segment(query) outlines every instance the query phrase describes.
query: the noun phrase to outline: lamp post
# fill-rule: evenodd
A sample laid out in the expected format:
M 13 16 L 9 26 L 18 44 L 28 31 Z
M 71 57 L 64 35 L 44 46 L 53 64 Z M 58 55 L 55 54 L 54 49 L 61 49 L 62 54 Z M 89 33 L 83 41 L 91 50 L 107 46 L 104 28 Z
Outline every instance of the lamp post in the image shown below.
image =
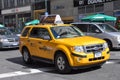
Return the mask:
M 47 0 L 45 0 L 45 15 L 48 15 L 47 8 Z

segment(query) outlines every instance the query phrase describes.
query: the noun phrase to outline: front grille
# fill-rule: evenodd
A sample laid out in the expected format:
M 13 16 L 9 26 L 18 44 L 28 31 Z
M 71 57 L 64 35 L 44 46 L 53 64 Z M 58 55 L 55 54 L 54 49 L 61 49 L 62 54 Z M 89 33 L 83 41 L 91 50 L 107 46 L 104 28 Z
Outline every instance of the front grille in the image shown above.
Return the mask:
M 15 40 L 16 39 L 9 38 L 8 41 L 10 42 L 14 42 Z
M 89 61 L 92 61 L 104 59 L 104 56 L 96 58 L 90 58 Z
M 99 44 L 95 45 L 90 45 L 83 47 L 85 48 L 85 52 L 88 53 L 95 52 L 99 52 L 103 51 L 104 47 L 103 49 L 103 44 Z
M 18 40 L 19 39 L 12 38 L 8 38 L 8 41 L 11 42 L 17 42 Z

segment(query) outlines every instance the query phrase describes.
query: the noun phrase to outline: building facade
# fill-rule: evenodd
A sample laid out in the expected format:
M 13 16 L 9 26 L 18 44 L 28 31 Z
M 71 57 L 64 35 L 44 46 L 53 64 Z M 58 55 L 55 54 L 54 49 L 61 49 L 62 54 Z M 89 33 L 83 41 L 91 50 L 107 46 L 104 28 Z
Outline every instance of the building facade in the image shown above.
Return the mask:
M 73 22 L 80 21 L 80 19 L 88 15 L 95 13 L 100 13 L 109 15 L 113 16 L 118 17 L 120 16 L 120 0 L 0 0 L 2 5 L 1 6 L 1 12 L 3 24 L 5 24 L 7 26 L 16 28 L 16 29 L 21 31 L 24 26 L 24 22 L 25 23 L 34 19 L 39 19 L 41 15 L 45 14 L 47 11 L 50 14 L 60 14 L 63 20 L 67 23 Z
M 50 7 L 46 8 L 45 5 L 45 3 L 47 3 L 46 6 L 50 6 L 50 1 L 48 0 L 44 1 L 46 0 L 1 0 L 2 5 L 1 16 L 2 14 L 3 23 L 6 27 L 13 28 L 15 28 L 13 29 L 17 32 L 20 32 L 23 28 L 25 23 L 30 21 L 34 19 L 38 19 L 40 15 L 41 15 L 47 11 L 50 13 Z

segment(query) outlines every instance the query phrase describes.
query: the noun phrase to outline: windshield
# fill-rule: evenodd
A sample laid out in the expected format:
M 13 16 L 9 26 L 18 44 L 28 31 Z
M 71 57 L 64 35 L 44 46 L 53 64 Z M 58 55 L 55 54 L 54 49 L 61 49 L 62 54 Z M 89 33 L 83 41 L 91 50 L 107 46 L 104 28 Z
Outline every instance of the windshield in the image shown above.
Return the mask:
M 110 25 L 106 24 L 98 24 L 101 29 L 102 27 L 102 31 L 103 30 L 106 32 L 117 32 L 119 31 Z
M 12 35 L 12 34 L 9 30 L 5 29 L 0 29 L 0 35 Z
M 73 26 L 66 27 L 64 26 L 61 26 L 57 27 L 52 27 L 51 30 L 55 38 L 71 38 L 76 37 L 83 36 L 83 34 L 77 27 Z

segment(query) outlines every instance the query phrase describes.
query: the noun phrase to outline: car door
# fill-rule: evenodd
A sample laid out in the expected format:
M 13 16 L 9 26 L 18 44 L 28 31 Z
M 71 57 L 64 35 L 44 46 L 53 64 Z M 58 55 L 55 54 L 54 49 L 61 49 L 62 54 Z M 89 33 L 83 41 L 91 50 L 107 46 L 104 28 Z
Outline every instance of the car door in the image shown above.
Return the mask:
M 40 43 L 38 45 L 39 49 L 39 53 L 37 53 L 38 56 L 43 58 L 52 59 L 53 57 L 53 49 L 55 48 L 55 44 L 53 42 L 51 38 L 48 30 L 44 28 L 41 28 L 39 32 L 40 36 L 41 39 L 37 42 Z
M 55 45 L 53 44 L 52 43 L 52 39 L 51 41 L 50 36 L 48 30 L 46 28 L 34 27 L 31 31 L 29 39 L 30 46 L 30 50 L 33 56 L 39 57 L 42 58 L 52 59 L 53 57 L 51 56 L 53 56 L 52 52 L 51 52 L 53 48 L 52 49 L 52 45 Z
M 39 40 L 40 42 L 39 33 L 39 28 L 37 27 L 33 27 L 35 28 L 32 28 L 29 38 L 28 37 L 29 45 L 30 45 L 29 48 L 31 55 L 36 56 L 38 56 L 39 48 Z
M 87 35 L 94 37 L 100 38 L 102 32 L 101 31 L 97 26 L 93 24 L 89 24 L 88 31 L 87 30 Z

